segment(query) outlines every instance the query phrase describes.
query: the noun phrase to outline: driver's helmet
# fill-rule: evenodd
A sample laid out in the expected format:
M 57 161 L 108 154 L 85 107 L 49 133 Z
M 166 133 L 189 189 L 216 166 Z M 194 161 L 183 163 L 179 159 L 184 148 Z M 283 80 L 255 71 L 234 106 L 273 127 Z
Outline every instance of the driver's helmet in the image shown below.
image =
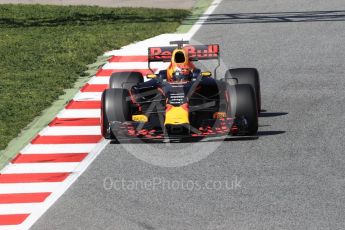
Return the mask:
M 189 65 L 185 64 L 178 64 L 175 69 L 172 75 L 173 75 L 172 78 L 173 82 L 190 81 L 192 77 L 192 69 Z

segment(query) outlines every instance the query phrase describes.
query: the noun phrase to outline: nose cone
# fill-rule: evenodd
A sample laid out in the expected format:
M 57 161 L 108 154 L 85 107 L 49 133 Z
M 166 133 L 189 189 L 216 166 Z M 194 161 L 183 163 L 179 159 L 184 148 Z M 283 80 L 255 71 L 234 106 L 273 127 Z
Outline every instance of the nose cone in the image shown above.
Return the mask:
M 189 111 L 187 103 L 180 106 L 176 106 L 170 105 L 168 104 L 166 109 L 165 120 L 165 125 L 186 125 L 190 123 L 189 120 Z

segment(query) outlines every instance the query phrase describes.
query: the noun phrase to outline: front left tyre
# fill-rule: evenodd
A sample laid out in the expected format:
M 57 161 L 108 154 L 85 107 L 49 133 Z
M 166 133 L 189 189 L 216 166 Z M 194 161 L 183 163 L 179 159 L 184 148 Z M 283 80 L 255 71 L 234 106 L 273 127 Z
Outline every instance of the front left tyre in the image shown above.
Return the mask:
M 237 68 L 233 69 L 229 69 L 226 73 L 225 78 L 228 79 L 234 78 L 237 80 L 237 84 L 246 84 L 250 85 L 253 89 L 255 96 L 257 105 L 258 113 L 260 113 L 261 109 L 261 91 L 259 74 L 257 69 L 253 68 Z
M 246 127 L 243 134 L 246 135 L 256 135 L 258 130 L 258 117 L 257 106 L 254 89 L 248 84 L 239 84 L 237 85 L 229 86 L 230 105 L 230 111 L 231 117 L 236 118 L 245 119 L 246 123 Z

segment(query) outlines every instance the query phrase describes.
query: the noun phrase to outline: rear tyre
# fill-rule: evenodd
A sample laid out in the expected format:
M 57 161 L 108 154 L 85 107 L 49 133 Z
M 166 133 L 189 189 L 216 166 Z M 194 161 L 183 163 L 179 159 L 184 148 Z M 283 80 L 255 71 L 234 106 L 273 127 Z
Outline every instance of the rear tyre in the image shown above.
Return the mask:
M 126 89 L 108 89 L 103 92 L 101 102 L 101 128 L 102 136 L 106 139 L 116 139 L 110 127 L 109 122 L 113 121 L 117 121 L 122 122 L 131 120 L 131 107 L 129 97 L 130 99 L 129 91 Z
M 133 86 L 144 81 L 142 73 L 138 72 L 118 72 L 112 74 L 109 81 L 109 88 L 113 88 L 126 89 L 130 90 L 132 86 Z
M 229 69 L 226 73 L 225 77 L 228 78 L 233 78 L 237 79 L 238 84 L 249 84 L 253 89 L 255 94 L 258 112 L 259 114 L 261 110 L 261 92 L 259 74 L 256 68 L 237 68 L 235 69 Z
M 258 121 L 257 104 L 255 100 L 255 96 L 254 91 L 249 84 L 240 84 L 238 85 L 230 86 L 230 95 L 231 109 L 231 117 L 239 117 L 237 118 L 244 117 L 247 122 L 247 128 L 244 134 L 247 135 L 255 135 L 258 130 Z

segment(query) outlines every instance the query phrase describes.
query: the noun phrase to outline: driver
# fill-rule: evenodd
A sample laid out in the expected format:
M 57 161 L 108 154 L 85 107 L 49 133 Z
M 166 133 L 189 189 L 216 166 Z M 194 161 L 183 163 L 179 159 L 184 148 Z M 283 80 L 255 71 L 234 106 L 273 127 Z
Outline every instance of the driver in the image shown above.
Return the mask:
M 190 61 L 188 54 L 188 52 L 184 49 L 175 49 L 172 55 L 170 64 L 167 70 L 167 81 L 170 82 L 178 81 L 182 80 L 179 78 L 183 78 L 183 75 L 186 75 L 190 74 L 195 68 L 194 64 Z M 178 75 L 181 73 L 182 75 Z
M 172 82 L 180 83 L 185 82 L 191 81 L 192 76 L 192 72 L 193 70 L 189 65 L 185 64 L 177 64 L 177 65 L 172 75 Z

